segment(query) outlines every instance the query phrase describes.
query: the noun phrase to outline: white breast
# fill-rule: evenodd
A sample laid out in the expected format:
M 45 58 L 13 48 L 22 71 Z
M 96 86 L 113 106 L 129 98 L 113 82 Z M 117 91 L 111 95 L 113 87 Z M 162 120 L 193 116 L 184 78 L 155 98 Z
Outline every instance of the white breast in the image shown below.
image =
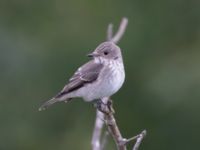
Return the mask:
M 109 97 L 115 93 L 120 89 L 124 82 L 125 76 L 124 70 L 123 63 L 113 60 L 114 61 L 110 61 L 107 65 L 106 63 L 105 66 L 101 72 L 99 77 L 95 84 L 88 85 L 88 89 L 90 89 L 87 94 L 84 94 L 83 97 L 86 101 L 91 101 L 95 99 L 99 99 L 105 97 Z

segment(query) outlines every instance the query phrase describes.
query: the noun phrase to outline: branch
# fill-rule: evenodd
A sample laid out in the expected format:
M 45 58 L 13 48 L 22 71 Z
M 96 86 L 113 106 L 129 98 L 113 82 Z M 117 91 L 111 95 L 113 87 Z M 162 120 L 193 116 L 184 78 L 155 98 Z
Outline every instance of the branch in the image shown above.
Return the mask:
M 105 150 L 104 149 L 107 143 L 107 140 L 109 133 L 108 131 L 105 131 L 102 141 L 101 146 L 101 150 Z
M 92 149 L 95 150 L 103 150 L 103 149 L 102 147 L 104 147 L 106 145 L 105 144 L 101 144 L 101 139 L 102 131 L 104 124 L 104 113 L 103 113 L 97 109 L 96 112 L 96 117 L 95 124 L 93 132 L 92 140 L 91 145 L 92 143 Z M 101 100 L 105 103 L 107 103 L 107 102 L 109 98 L 106 98 L 106 97 Z M 105 145 L 102 146 L 100 145 Z M 103 140 L 105 140 L 104 138 Z
M 104 98 L 100 100 L 102 101 L 100 107 L 97 106 L 96 115 L 96 119 L 94 128 L 93 132 L 92 143 L 91 141 L 92 146 L 92 150 L 104 150 L 107 140 L 107 133 L 104 134 L 106 135 L 102 138 L 102 142 L 101 140 L 102 132 L 104 124 L 105 123 L 108 128 L 109 132 L 114 140 L 116 144 L 118 150 L 127 150 L 126 145 L 131 141 L 136 139 L 136 142 L 133 148 L 133 150 L 138 150 L 139 147 L 142 140 L 145 136 L 146 135 L 146 131 L 145 130 L 140 134 L 129 139 L 123 138 L 121 133 L 117 125 L 114 115 L 114 110 L 112 106 L 112 100 L 111 100 L 107 97 Z M 107 41 L 111 41 L 117 44 L 122 37 L 124 33 L 128 23 L 128 19 L 123 17 L 119 27 L 119 28 L 116 34 L 113 37 L 113 24 L 109 24 L 107 31 Z
M 105 124 L 107 125 L 108 129 L 114 140 L 116 144 L 118 150 L 127 150 L 126 145 L 130 142 L 134 140 L 136 140 L 136 142 L 132 150 L 138 150 L 141 143 L 141 142 L 146 135 L 146 130 L 143 131 L 138 135 L 128 139 L 122 137 L 122 135 L 119 129 L 114 116 L 114 110 L 112 104 L 112 100 L 109 99 L 106 104 L 103 102 L 102 102 L 100 107 L 98 107 L 99 111 L 101 111 L 105 116 Z M 102 141 L 103 148 L 105 146 Z M 103 150 L 102 148 L 101 150 Z
M 104 123 L 102 119 L 104 118 L 104 114 L 101 112 L 97 110 L 96 111 L 96 119 L 94 128 L 93 132 L 92 143 L 91 141 L 92 147 L 92 149 L 95 150 L 101 150 L 100 144 L 101 146 L 101 140 L 100 142 L 102 131 L 100 130 L 102 130 Z
M 113 36 L 113 24 L 111 22 L 108 26 L 107 33 L 107 41 L 111 41 Z
M 104 146 L 105 147 L 106 140 L 104 137 L 102 140 L 102 144 L 101 142 L 102 128 L 103 130 L 104 122 L 105 114 L 100 111 L 97 108 L 96 113 L 96 117 L 95 124 L 93 132 L 92 140 L 91 145 L 92 143 L 92 149 L 95 150 L 103 150 Z M 114 41 L 112 42 L 116 43 L 120 40 L 124 33 L 128 22 L 128 19 L 126 18 L 122 18 L 122 20 L 120 24 L 119 28 L 114 37 L 113 34 L 113 25 L 111 22 L 108 26 L 107 33 L 107 41 Z M 106 105 L 109 99 L 110 98 L 103 98 L 102 100 Z M 113 117 L 106 117 L 109 118 L 115 118 Z M 119 132 L 119 130 L 117 127 L 116 130 L 117 128 Z M 112 131 L 114 131 L 113 129 Z
M 105 122 L 107 126 L 109 131 L 113 138 L 117 146 L 118 150 L 126 150 L 126 144 L 127 143 L 123 142 L 127 140 L 123 138 L 121 133 L 117 125 L 114 115 L 113 115 L 114 113 L 112 105 L 112 100 L 109 100 L 106 105 L 104 102 L 102 106 L 101 105 L 100 111 L 102 111 L 104 113 L 105 117 Z
M 117 44 L 122 37 L 126 29 L 128 23 L 128 19 L 124 17 L 123 19 L 122 17 L 122 20 L 120 24 L 119 28 L 117 32 L 112 38 L 111 34 L 112 36 L 112 29 L 113 25 L 111 24 L 109 24 L 108 29 L 108 36 L 107 36 L 109 41 L 111 41 Z
M 141 143 L 143 139 L 146 135 L 147 133 L 145 129 L 144 131 L 141 131 L 143 132 L 139 134 L 136 138 L 137 139 L 135 144 L 132 150 L 138 150 Z
M 92 149 L 95 150 L 100 150 L 104 149 L 99 145 L 101 145 L 101 141 L 100 138 L 101 140 L 102 129 L 104 125 L 104 124 L 103 120 L 105 116 L 104 115 L 104 114 L 97 109 L 96 112 L 96 117 L 95 124 L 93 132 L 92 140 L 91 145 L 92 143 Z M 121 22 L 118 30 L 115 36 L 113 38 L 113 25 L 111 22 L 108 26 L 107 33 L 107 41 L 114 41 L 112 42 L 117 43 L 123 35 L 125 31 L 128 21 L 128 19 L 127 18 L 123 18 Z M 105 103 L 106 104 L 108 99 L 110 98 L 103 98 L 103 100 Z

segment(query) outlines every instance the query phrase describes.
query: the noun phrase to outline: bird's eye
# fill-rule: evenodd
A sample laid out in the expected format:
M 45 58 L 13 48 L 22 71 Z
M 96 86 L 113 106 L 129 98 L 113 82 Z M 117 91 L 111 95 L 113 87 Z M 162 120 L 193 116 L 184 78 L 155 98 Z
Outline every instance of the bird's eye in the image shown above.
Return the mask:
M 108 55 L 108 52 L 106 51 L 105 50 L 104 55 Z

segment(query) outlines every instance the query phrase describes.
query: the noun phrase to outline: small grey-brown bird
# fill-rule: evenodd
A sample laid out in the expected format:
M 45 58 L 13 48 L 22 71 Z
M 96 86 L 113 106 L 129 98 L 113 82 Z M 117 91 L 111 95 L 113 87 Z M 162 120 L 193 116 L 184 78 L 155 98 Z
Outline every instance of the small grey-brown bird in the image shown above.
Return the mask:
M 39 109 L 39 111 L 44 110 L 54 103 L 63 101 L 67 102 L 71 99 L 76 97 L 80 97 L 89 102 L 92 101 L 96 100 L 101 99 L 104 97 L 109 97 L 111 96 L 119 90 L 123 84 L 125 79 L 125 74 L 122 56 L 120 48 L 114 43 L 112 42 L 104 42 L 98 46 L 92 53 L 88 54 L 89 57 L 92 57 L 92 60 L 91 60 L 79 68 L 78 69 L 70 79 L 67 85 L 65 85 L 61 92 L 59 92 L 56 96 L 49 100 L 44 103 Z

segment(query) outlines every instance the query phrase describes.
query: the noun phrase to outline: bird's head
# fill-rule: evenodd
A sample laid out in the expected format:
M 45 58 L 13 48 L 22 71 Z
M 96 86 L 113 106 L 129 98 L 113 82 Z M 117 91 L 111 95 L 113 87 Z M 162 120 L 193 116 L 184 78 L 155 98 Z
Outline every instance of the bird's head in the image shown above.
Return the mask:
M 98 46 L 93 52 L 87 55 L 89 57 L 96 58 L 100 57 L 106 59 L 115 60 L 122 59 L 121 52 L 120 48 L 115 44 L 112 42 L 104 42 Z

